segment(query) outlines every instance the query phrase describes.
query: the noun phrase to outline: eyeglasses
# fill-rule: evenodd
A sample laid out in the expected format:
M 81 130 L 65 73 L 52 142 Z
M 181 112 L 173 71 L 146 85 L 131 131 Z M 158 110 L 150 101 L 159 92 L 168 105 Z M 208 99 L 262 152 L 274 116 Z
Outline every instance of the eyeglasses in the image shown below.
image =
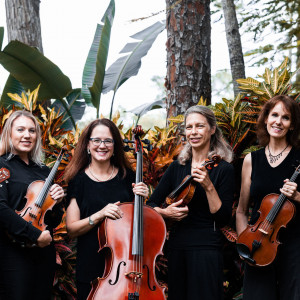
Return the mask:
M 103 142 L 106 147 L 112 147 L 114 143 L 114 140 L 112 139 L 108 139 L 102 140 L 99 138 L 92 138 L 88 139 L 91 140 L 94 146 L 100 146 L 102 142 Z

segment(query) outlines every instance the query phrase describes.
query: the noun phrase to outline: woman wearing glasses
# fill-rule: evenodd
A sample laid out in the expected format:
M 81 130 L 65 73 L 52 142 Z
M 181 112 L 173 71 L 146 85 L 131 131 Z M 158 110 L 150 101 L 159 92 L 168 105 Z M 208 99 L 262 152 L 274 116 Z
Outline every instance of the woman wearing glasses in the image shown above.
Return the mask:
M 72 237 L 78 237 L 77 244 L 77 259 L 76 270 L 77 292 L 78 299 L 86 299 L 90 291 L 91 287 L 90 282 L 98 277 L 102 276 L 104 269 L 104 253 L 98 253 L 99 245 L 97 234 L 98 225 L 105 218 L 117 219 L 122 217 L 122 212 L 119 207 L 120 202 L 132 202 L 135 194 L 148 197 L 148 187 L 143 183 L 134 184 L 135 180 L 135 175 L 130 166 L 124 152 L 122 139 L 119 131 L 115 124 L 108 119 L 97 119 L 88 125 L 82 133 L 79 140 L 73 157 L 65 172 L 65 179 L 69 184 L 67 194 L 68 205 L 67 212 L 67 219 L 66 223 L 69 235 Z

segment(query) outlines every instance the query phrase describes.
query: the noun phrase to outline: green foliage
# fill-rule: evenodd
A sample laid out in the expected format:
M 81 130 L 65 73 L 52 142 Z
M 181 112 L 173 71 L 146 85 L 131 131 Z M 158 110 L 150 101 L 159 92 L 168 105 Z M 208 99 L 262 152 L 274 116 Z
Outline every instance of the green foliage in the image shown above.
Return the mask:
M 255 43 L 260 41 L 263 45 L 247 53 L 247 55 L 252 55 L 255 60 L 254 65 L 262 65 L 269 61 L 273 61 L 276 53 L 282 53 L 283 51 L 299 47 L 299 43 L 300 29 L 299 25 L 300 9 L 300 5 L 299 1 L 289 0 L 270 0 L 266 1 L 256 0 L 249 0 L 244 3 L 244 8 L 241 14 L 241 28 L 246 32 L 252 35 Z M 272 43 L 265 44 L 264 40 L 268 40 L 268 35 L 272 33 Z M 259 59 L 263 53 L 265 59 Z

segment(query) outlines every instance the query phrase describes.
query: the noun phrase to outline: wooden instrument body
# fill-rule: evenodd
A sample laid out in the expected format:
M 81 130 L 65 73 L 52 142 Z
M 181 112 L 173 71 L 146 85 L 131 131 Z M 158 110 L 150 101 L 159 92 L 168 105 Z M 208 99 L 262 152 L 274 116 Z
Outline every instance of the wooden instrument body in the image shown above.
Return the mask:
M 27 201 L 23 209 L 15 212 L 25 220 L 31 224 L 35 227 L 42 231 L 46 230 L 46 225 L 44 221 L 45 214 L 49 209 L 50 211 L 57 202 L 51 198 L 49 191 L 41 207 L 35 202 L 40 193 L 44 186 L 45 182 L 41 180 L 38 180 L 33 182 L 29 186 L 25 197 Z
M 295 213 L 295 205 L 288 200 L 285 200 L 278 213 L 272 223 L 267 221 L 267 216 L 275 204 L 279 196 L 278 194 L 269 194 L 263 198 L 259 211 L 260 217 L 254 225 L 247 225 L 247 227 L 239 236 L 237 240 L 237 248 L 240 254 L 244 252 L 245 255 L 249 255 L 253 260 L 245 258 L 246 262 L 253 266 L 266 266 L 273 262 L 277 253 L 279 243 L 278 236 L 279 230 L 287 225 L 293 217 Z M 261 244 L 257 248 L 257 242 Z M 245 253 L 245 252 L 249 251 L 249 254 Z
M 194 194 L 196 186 L 194 180 L 193 182 L 192 177 L 191 175 L 187 175 L 183 180 L 181 184 L 182 185 L 186 185 L 186 188 L 183 189 L 176 197 L 177 198 L 172 198 L 168 196 L 166 199 L 166 203 L 169 205 L 173 203 L 177 202 L 182 199 L 184 200 L 180 206 L 181 207 L 186 206 L 191 200 Z
M 143 212 L 144 218 L 143 225 L 144 241 L 144 251 L 148 254 L 138 257 L 131 255 L 132 244 L 134 203 L 122 203 L 120 208 L 124 214 L 122 218 L 115 220 L 107 218 L 103 221 L 98 231 L 100 251 L 105 251 L 106 257 L 104 274 L 102 278 L 98 278 L 92 282 L 92 289 L 87 299 L 90 300 L 94 299 L 103 300 L 128 300 L 128 294 L 138 290 L 139 294 L 138 300 L 165 300 L 164 288 L 159 285 L 155 277 L 155 262 L 158 255 L 163 255 L 162 251 L 166 235 L 166 228 L 163 218 L 152 208 L 146 205 L 143 206 Z M 140 278 L 133 273 L 136 269 L 137 262 L 140 262 L 142 275 Z
M 193 197 L 196 187 L 196 183 L 191 175 L 187 175 L 182 181 L 180 185 L 166 197 L 165 203 L 164 207 L 171 204 L 175 203 L 181 200 L 182 199 L 183 201 L 180 207 L 186 206 L 190 202 Z M 221 157 L 218 155 L 213 155 L 211 159 L 206 159 L 205 162 L 200 166 L 204 166 L 209 170 L 213 168 L 213 167 L 217 167 L 221 160 Z

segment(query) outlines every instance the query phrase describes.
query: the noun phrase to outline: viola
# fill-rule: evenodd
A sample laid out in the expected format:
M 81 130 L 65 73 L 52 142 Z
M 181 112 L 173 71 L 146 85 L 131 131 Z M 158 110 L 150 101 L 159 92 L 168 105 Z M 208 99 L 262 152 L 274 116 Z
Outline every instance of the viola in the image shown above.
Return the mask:
M 255 266 L 267 266 L 273 262 L 277 254 L 278 246 L 281 244 L 278 239 L 279 230 L 290 222 L 294 215 L 296 210 L 294 204 L 288 200 L 286 196 L 282 193 L 279 195 L 274 193 L 266 195 L 263 199 L 260 207 L 258 211 L 260 213 L 260 217 L 254 225 L 247 225 L 246 229 L 239 235 L 236 246 L 240 257 L 250 265 Z M 290 180 L 291 182 L 295 181 L 299 173 L 300 164 L 296 169 Z
M 32 182 L 28 187 L 25 197 L 27 201 L 23 209 L 15 212 L 26 221 L 31 224 L 38 229 L 42 231 L 46 230 L 47 225 L 45 224 L 44 219 L 46 212 L 52 209 L 56 202 L 50 195 L 49 191 L 61 161 L 66 148 L 63 147 L 60 152 L 56 161 L 52 169 L 45 181 L 39 180 Z M 13 242 L 18 244 L 22 247 L 36 247 L 37 245 L 28 240 L 23 239 L 9 234 L 9 236 Z
M 120 208 L 124 214 L 122 218 L 115 220 L 107 218 L 100 224 L 98 231 L 98 235 L 100 251 L 104 251 L 105 257 L 105 270 L 102 278 L 95 279 L 92 283 L 92 289 L 87 299 L 94 300 L 165 300 L 164 288 L 159 285 L 155 276 L 155 261 L 158 255 L 162 255 L 162 250 L 166 235 L 166 228 L 163 218 L 152 208 L 144 204 L 143 196 L 135 195 L 134 203 L 124 203 L 120 204 Z M 138 126 L 133 130 L 134 136 L 134 141 L 127 141 L 135 143 L 135 152 L 137 156 L 136 177 L 136 183 L 141 182 L 143 178 L 143 165 L 142 161 L 143 157 L 142 151 L 143 147 L 140 137 L 143 133 L 142 128 Z
M 194 194 L 196 186 L 196 182 L 193 179 L 192 175 L 187 175 L 183 180 L 180 185 L 169 194 L 164 202 L 168 205 L 164 205 L 166 206 L 179 201 L 179 200 L 183 199 L 183 203 L 179 206 L 186 206 L 191 200 Z M 218 155 L 213 155 L 210 160 L 208 157 L 202 165 L 201 163 L 201 167 L 204 166 L 209 170 L 213 168 L 213 167 L 217 167 L 220 161 L 221 161 L 221 157 Z

